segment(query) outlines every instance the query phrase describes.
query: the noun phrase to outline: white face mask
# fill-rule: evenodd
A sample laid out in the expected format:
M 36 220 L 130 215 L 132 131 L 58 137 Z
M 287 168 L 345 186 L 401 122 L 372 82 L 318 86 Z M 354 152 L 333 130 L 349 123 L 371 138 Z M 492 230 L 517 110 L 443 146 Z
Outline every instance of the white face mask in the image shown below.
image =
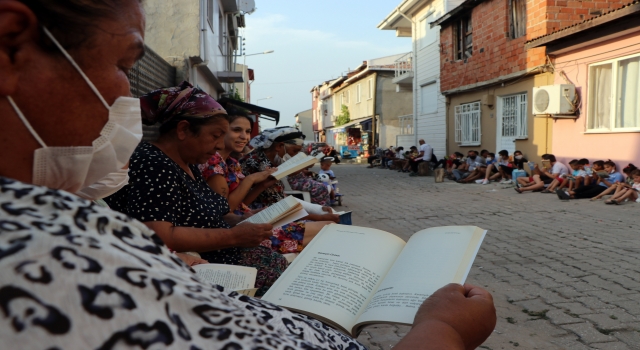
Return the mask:
M 110 107 L 97 89 L 77 64 L 46 28 L 43 28 L 44 32 L 61 51 L 83 78 L 109 111 L 108 121 L 100 132 L 100 136 L 89 146 L 48 147 L 31 126 L 11 97 L 7 96 L 11 105 L 29 131 L 42 147 L 34 151 L 33 184 L 68 191 L 74 193 L 93 185 L 111 173 L 117 173 L 126 165 L 142 137 L 142 125 L 139 99 L 129 97 L 119 97 Z
M 486 160 L 488 161 L 490 161 L 494 158 L 490 157 L 487 157 Z
M 523 156 L 519 155 L 514 157 L 519 160 L 523 158 Z
M 81 197 L 90 200 L 96 200 L 105 198 L 113 194 L 128 184 L 129 178 L 128 173 L 128 169 L 122 169 L 117 172 L 112 172 L 95 183 L 75 193 Z

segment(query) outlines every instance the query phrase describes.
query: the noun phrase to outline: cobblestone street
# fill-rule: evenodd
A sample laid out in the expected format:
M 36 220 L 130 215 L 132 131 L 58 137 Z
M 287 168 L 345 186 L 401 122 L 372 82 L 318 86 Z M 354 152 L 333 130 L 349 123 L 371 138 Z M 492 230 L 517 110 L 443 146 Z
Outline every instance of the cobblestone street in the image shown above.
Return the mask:
M 518 194 L 510 186 L 494 184 L 484 186 L 475 184 L 461 185 L 448 180 L 436 185 L 432 177 L 412 177 L 390 170 L 368 169 L 363 165 L 342 164 L 332 167 L 339 181 L 340 192 L 345 194 L 342 210 L 353 210 L 353 224 L 377 228 L 394 233 L 406 240 L 415 232 L 428 227 L 452 225 L 475 225 L 487 229 L 488 233 L 468 278 L 468 282 L 483 286 L 493 294 L 498 314 L 498 323 L 493 334 L 481 348 L 493 349 L 640 349 L 640 245 L 637 218 L 640 208 L 635 202 L 614 207 L 587 200 L 561 201 L 553 194 L 528 193 Z M 385 325 L 367 328 L 358 339 L 371 349 L 390 349 L 408 331 L 409 327 Z

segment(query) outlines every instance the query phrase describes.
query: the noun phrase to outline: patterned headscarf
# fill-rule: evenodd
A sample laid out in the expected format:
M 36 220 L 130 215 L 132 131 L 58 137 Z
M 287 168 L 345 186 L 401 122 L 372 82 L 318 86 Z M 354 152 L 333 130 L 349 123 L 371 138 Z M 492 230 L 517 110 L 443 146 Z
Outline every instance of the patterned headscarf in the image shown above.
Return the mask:
M 189 83 L 185 81 L 176 87 L 163 88 L 153 91 L 140 97 L 140 102 L 142 113 L 142 122 L 147 125 L 163 124 L 175 118 L 208 118 L 217 115 L 224 115 L 226 112 L 219 103 L 201 89 L 194 87 Z
M 298 129 L 293 127 L 283 126 L 285 127 L 280 127 L 271 129 L 267 129 L 262 132 L 251 140 L 250 145 L 254 148 L 268 149 L 274 142 L 282 142 L 290 144 L 302 145 L 306 136 Z

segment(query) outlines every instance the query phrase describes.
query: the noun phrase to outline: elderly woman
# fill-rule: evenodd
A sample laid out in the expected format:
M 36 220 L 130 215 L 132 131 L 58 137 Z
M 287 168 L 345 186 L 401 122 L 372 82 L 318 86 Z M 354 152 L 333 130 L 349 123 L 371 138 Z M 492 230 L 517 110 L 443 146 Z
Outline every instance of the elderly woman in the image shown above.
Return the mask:
M 207 262 L 255 267 L 259 270 L 256 285 L 259 295 L 263 295 L 287 267 L 286 259 L 259 245 L 261 241 L 268 238 L 272 229 L 270 225 L 243 224 L 232 227 L 222 218 L 231 210 L 225 197 L 211 190 L 200 173 L 197 165 L 204 162 L 217 151 L 224 148 L 224 137 L 229 125 L 225 111 L 210 95 L 184 81 L 180 86 L 156 90 L 140 98 L 143 123 L 150 125 L 159 125 L 160 136 L 156 142 L 141 142 L 130 159 L 129 184 L 116 194 L 106 199 L 111 207 L 141 221 L 156 232 L 169 247 L 180 252 L 198 252 Z M 269 173 L 255 174 L 259 181 L 265 180 Z
M 231 208 L 235 208 L 234 213 L 243 216 L 251 213 L 251 209 L 247 205 L 254 201 L 260 193 L 275 184 L 276 180 L 272 178 L 266 178 L 277 169 L 271 168 L 245 176 L 242 172 L 239 162 L 231 154 L 240 154 L 249 141 L 253 122 L 245 112 L 232 107 L 227 109 L 230 122 L 230 127 L 224 138 L 224 149 L 220 150 L 204 164 L 200 166 L 202 173 L 210 187 L 219 194 L 227 198 Z M 300 221 L 273 228 L 273 235 L 267 240 L 263 241 L 261 245 L 281 253 L 299 253 L 324 226 L 333 222 L 329 221 L 314 222 L 310 221 Z
M 278 165 L 299 153 L 302 149 L 305 136 L 297 128 L 289 127 L 280 127 L 266 130 L 251 140 L 250 145 L 254 148 L 253 152 L 243 157 L 241 161 L 243 172 L 247 175 L 253 174 Z M 304 170 L 287 176 L 289 183 L 294 190 L 310 192 L 312 203 L 326 206 L 330 204 L 329 191 L 325 185 L 306 176 Z M 274 185 L 263 191 L 250 206 L 255 209 L 266 207 L 279 201 L 285 197 L 283 184 L 278 180 Z M 308 220 L 320 221 L 327 220 L 339 222 L 335 216 L 328 214 L 317 217 L 310 216 Z M 326 212 L 331 213 L 331 209 L 327 207 Z
M 167 248 L 155 233 L 141 222 L 71 194 L 123 168 L 136 146 L 141 131 L 139 101 L 130 97 L 126 72 L 143 53 L 144 17 L 139 0 L 101 0 L 31 1 L 1 0 L 0 7 L 0 116 L 4 126 L 0 129 L 0 242 L 0 298 L 2 305 L 0 336 L 4 344 L 14 344 L 23 349 L 42 348 L 76 349 L 130 347 L 186 349 L 241 348 L 338 348 L 363 349 L 356 341 L 314 320 L 255 299 L 228 292 L 203 282 Z M 413 328 L 394 349 L 416 349 L 421 344 L 464 347 L 477 345 L 490 334 L 495 315 L 489 294 L 478 288 L 449 286 L 431 296 L 416 317 Z

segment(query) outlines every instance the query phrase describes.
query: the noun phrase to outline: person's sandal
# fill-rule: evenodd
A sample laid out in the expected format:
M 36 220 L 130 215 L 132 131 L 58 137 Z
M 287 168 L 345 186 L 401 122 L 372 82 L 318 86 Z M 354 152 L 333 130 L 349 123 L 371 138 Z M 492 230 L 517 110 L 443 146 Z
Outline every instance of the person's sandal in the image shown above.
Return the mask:
M 543 190 L 542 189 L 541 193 L 551 193 L 551 191 L 547 189 Z
M 514 190 L 520 194 L 524 193 L 523 192 L 519 187 L 518 188 L 514 188 Z

